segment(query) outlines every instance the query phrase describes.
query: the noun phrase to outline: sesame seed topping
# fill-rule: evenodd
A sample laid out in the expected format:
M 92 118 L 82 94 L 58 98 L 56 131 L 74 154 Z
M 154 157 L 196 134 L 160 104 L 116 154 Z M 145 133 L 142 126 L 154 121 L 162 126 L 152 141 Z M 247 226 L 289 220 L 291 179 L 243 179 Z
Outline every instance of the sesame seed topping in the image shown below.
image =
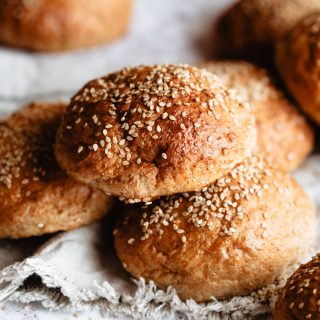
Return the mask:
M 263 183 L 264 185 L 267 169 L 263 161 L 256 157 L 252 157 L 236 167 L 226 176 L 217 180 L 214 184 L 208 186 L 200 191 L 180 194 L 164 197 L 148 206 L 142 206 L 142 213 L 140 223 L 142 230 L 144 239 L 147 239 L 151 233 L 157 232 L 159 224 L 163 226 L 165 231 L 166 227 L 171 225 L 174 231 L 179 234 L 184 234 L 185 223 L 193 225 L 196 228 L 206 228 L 212 231 L 213 222 L 218 220 L 220 225 L 219 236 L 231 236 L 237 233 L 237 226 L 236 222 L 242 220 L 246 213 L 242 206 L 242 202 L 247 201 L 249 193 L 251 197 L 258 197 L 259 192 L 263 192 Z M 263 230 L 262 237 L 267 238 L 267 232 Z M 162 152 L 162 158 L 167 159 L 166 154 Z M 177 209 L 183 204 L 184 211 Z M 266 223 L 262 223 L 262 227 L 266 228 Z
M 231 97 L 217 78 L 205 70 L 185 65 L 154 65 L 125 68 L 117 72 L 89 82 L 71 101 L 71 114 L 73 118 L 73 123 L 68 123 L 75 134 L 86 124 L 88 133 L 86 140 L 78 142 L 90 151 L 96 152 L 100 146 L 104 151 L 103 156 L 114 159 L 124 166 L 134 157 L 123 156 L 120 151 L 126 147 L 130 148 L 130 153 L 134 154 L 134 141 L 140 137 L 161 140 L 163 132 L 170 126 L 169 120 L 174 122 L 188 116 L 187 110 L 193 107 L 195 100 L 199 105 L 202 113 L 212 114 L 218 106 L 222 108 L 231 108 L 228 103 L 223 103 Z M 178 129 L 185 130 L 186 124 L 179 120 Z M 100 102 L 103 110 L 96 106 L 91 108 L 90 104 Z M 200 128 L 200 123 L 194 123 L 195 128 Z M 201 93 L 205 91 L 205 99 Z M 80 124 L 78 127 L 73 124 Z
M 130 238 L 128 241 L 128 244 L 131 245 L 134 243 L 135 239 L 134 238 Z
M 14 190 L 14 197 L 19 197 L 22 195 L 28 197 L 35 193 L 33 191 L 38 189 L 30 188 L 31 185 L 40 181 L 47 176 L 49 170 L 59 171 L 54 157 L 53 148 L 57 127 L 59 124 L 63 110 L 57 106 L 56 112 L 47 112 L 47 109 L 40 104 L 35 103 L 17 112 L 11 117 L 0 122 L 0 186 L 4 187 L 10 192 L 15 184 L 19 184 L 19 190 Z M 38 110 L 42 112 L 46 109 L 46 117 L 39 118 Z M 23 125 L 21 121 L 15 122 L 16 115 L 20 119 L 25 121 Z M 28 126 L 27 128 L 25 119 L 27 119 Z M 16 192 L 21 194 L 15 194 Z
M 299 267 L 288 280 L 283 292 L 281 296 L 286 298 L 288 302 L 288 308 L 292 314 L 297 316 L 297 318 L 304 318 L 308 319 L 313 318 L 308 315 L 320 315 L 320 298 L 318 289 L 319 285 L 320 273 L 320 259 L 318 255 L 313 257 L 311 261 Z M 316 306 L 315 302 L 318 301 Z
M 84 149 L 83 146 L 79 146 L 78 149 L 78 153 L 81 153 L 83 150 Z
M 166 160 L 167 158 L 167 157 L 166 153 L 162 153 L 162 158 Z

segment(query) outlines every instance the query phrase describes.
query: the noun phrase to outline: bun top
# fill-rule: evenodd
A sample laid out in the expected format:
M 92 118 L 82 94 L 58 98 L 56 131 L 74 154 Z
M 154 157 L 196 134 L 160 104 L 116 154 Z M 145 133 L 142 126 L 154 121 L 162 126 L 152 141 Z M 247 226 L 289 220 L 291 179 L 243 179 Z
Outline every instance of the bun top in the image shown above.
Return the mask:
M 57 139 L 57 157 L 61 165 L 73 175 L 81 180 L 98 180 L 101 188 L 101 179 L 107 184 L 113 184 L 114 190 L 105 186 L 105 191 L 122 196 L 121 191 L 115 192 L 115 184 L 125 177 L 133 176 L 144 171 L 144 182 L 132 187 L 132 193 L 128 198 L 150 198 L 173 193 L 199 189 L 219 177 L 250 153 L 255 143 L 254 121 L 245 108 L 232 98 L 217 78 L 207 71 L 186 65 L 154 65 L 127 68 L 90 82 L 73 97 L 61 124 Z M 147 192 L 134 190 L 141 187 L 150 176 L 157 180 L 149 187 Z M 195 189 L 182 185 L 187 181 L 201 177 L 202 183 L 192 185 Z M 207 176 L 203 171 L 205 166 L 215 166 L 211 169 L 214 176 Z M 190 174 L 191 170 L 197 171 Z

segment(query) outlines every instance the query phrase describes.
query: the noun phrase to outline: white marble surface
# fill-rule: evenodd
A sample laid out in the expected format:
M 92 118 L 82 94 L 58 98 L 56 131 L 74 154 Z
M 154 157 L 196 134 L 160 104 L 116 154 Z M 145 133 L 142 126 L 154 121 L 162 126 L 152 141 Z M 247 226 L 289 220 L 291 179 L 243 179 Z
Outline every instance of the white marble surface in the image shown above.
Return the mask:
M 215 17 L 233 0 L 136 0 L 132 22 L 128 35 L 119 41 L 110 45 L 96 48 L 90 50 L 59 54 L 34 54 L 0 47 L 0 115 L 20 107 L 24 103 L 37 99 L 50 100 L 60 98 L 66 99 L 90 79 L 120 68 L 124 65 L 158 63 L 194 63 L 210 57 L 212 50 L 212 30 Z M 0 320 L 34 320 L 69 320 L 73 319 L 94 320 L 107 319 L 97 312 L 77 313 L 67 314 L 47 311 L 36 305 L 25 306 L 13 303 L 0 304 Z

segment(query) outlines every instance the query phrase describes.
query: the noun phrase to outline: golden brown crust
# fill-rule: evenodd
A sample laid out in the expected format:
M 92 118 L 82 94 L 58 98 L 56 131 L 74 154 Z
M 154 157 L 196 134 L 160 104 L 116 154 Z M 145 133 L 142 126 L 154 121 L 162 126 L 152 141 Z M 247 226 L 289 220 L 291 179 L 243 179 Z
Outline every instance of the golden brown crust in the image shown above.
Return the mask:
M 309 262 L 300 266 L 294 274 L 289 278 L 285 287 L 283 288 L 273 313 L 273 320 L 290 320 L 301 319 L 320 320 L 320 253 Z
M 272 77 L 266 70 L 248 62 L 240 61 L 229 61 L 223 60 L 204 63 L 201 66 L 217 75 L 225 84 L 227 88 L 232 89 L 239 101 L 249 107 L 256 120 L 257 134 L 257 144 L 254 152 L 259 153 L 269 162 L 285 171 L 295 170 L 312 150 L 314 145 L 314 135 L 313 131 L 305 119 L 277 87 Z
M 298 260 L 312 244 L 315 238 L 315 210 L 304 192 L 291 177 L 277 169 L 273 169 L 260 159 L 254 157 L 246 160 L 221 179 L 199 192 L 164 197 L 148 206 L 137 205 L 129 206 L 124 214 L 118 217 L 117 226 L 114 233 L 116 251 L 125 269 L 136 277 L 143 277 L 147 280 L 153 280 L 160 287 L 173 286 L 182 299 L 192 298 L 199 302 L 208 300 L 212 297 L 221 298 L 248 294 L 254 290 L 271 283 L 291 264 Z
M 319 44 L 320 30 L 320 13 L 319 11 L 302 19 L 277 43 L 276 52 L 276 65 L 283 79 L 291 93 L 306 112 L 320 125 L 320 97 L 319 90 L 320 86 L 319 75 L 320 68 L 319 63 L 320 48 Z
M 217 48 L 219 55 L 223 58 L 249 58 L 255 60 L 270 60 L 273 55 L 273 45 L 276 39 L 290 29 L 296 21 L 311 12 L 320 9 L 320 4 L 318 0 L 241 0 L 236 2 L 221 18 L 217 27 Z
M 89 187 L 73 180 L 64 173 L 58 166 L 54 158 L 53 147 L 56 131 L 66 106 L 64 103 L 33 103 L 13 114 L 6 120 L 0 121 L 0 238 L 17 238 L 33 236 L 64 230 L 69 230 L 94 221 L 101 217 L 107 210 L 111 203 L 110 199 L 101 192 L 93 190 Z
M 253 118 L 242 105 L 233 99 L 216 78 L 210 73 L 197 68 L 184 65 L 157 65 L 127 68 L 99 79 L 90 82 L 73 98 L 58 132 L 56 147 L 56 155 L 61 166 L 67 170 L 70 175 L 79 180 L 90 184 L 110 194 L 126 198 L 136 202 L 174 193 L 200 189 L 218 178 L 231 169 L 251 152 L 255 143 L 255 130 Z
M 99 44 L 112 41 L 121 36 L 126 32 L 131 12 L 132 0 L 27 0 L 4 0 L 0 2 L 0 42 L 12 46 L 38 51 L 58 51 L 74 49 L 93 46 Z

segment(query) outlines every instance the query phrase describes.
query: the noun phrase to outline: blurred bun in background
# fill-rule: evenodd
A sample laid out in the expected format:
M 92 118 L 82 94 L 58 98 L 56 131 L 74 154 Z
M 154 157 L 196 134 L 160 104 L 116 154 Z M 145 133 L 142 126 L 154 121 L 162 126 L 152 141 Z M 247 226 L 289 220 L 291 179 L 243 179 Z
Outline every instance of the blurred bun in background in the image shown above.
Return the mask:
M 23 0 L 2 0 L 0 3 L 0 42 L 13 47 L 22 48 L 35 51 L 60 51 L 84 48 L 112 41 L 122 36 L 127 30 L 131 14 L 132 4 L 133 0 L 31 0 L 27 1 Z

